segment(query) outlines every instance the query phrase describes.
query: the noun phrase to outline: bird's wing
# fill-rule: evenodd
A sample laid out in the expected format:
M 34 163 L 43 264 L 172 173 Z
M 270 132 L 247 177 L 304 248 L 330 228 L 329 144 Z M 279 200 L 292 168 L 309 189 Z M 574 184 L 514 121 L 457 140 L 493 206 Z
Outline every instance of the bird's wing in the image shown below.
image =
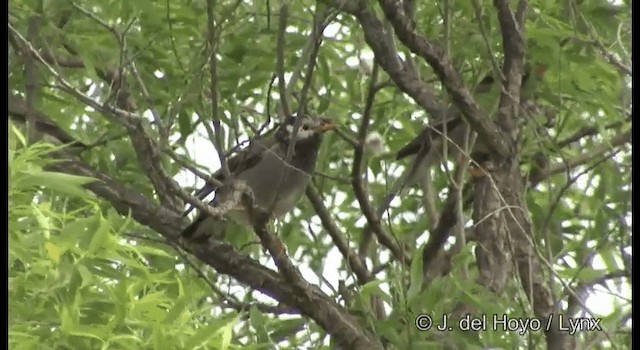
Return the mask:
M 495 79 L 493 75 L 491 74 L 487 74 L 478 84 L 475 88 L 474 90 L 474 94 L 479 94 L 488 93 L 491 89 L 495 83 Z
M 256 139 L 251 142 L 249 146 L 230 157 L 227 162 L 230 173 L 235 176 L 250 169 L 260 162 L 264 157 L 265 152 L 269 152 L 278 146 L 277 140 L 274 137 L 262 139 Z M 206 213 L 200 213 L 190 225 L 186 229 L 182 231 L 181 236 L 187 237 L 198 236 L 196 233 L 201 231 L 210 218 Z M 204 188 L 199 191 L 198 198 L 202 200 L 209 194 L 217 189 L 213 184 L 207 183 Z M 220 169 L 212 176 L 221 182 L 225 180 L 223 173 Z M 196 207 L 190 206 L 183 214 L 183 218 Z M 215 198 L 208 204 L 215 205 Z M 218 226 L 224 224 L 217 222 Z
M 430 131 L 428 127 L 422 130 L 418 135 L 405 146 L 399 150 L 396 154 L 396 160 L 400 160 L 408 156 L 418 153 L 421 148 L 424 147 L 425 143 L 428 142 Z
M 445 121 L 441 121 L 423 129 L 423 131 L 419 134 L 408 144 L 396 153 L 396 160 L 399 160 L 409 156 L 417 154 L 422 150 L 428 151 L 431 147 L 433 138 L 437 138 L 445 132 L 445 128 L 448 134 L 462 123 L 463 119 L 459 117 L 450 118 Z
M 447 133 L 462 124 L 463 119 L 459 112 L 455 106 L 451 106 L 446 113 L 447 119 L 443 121 L 442 120 L 432 123 L 430 127 L 427 127 L 408 144 L 396 153 L 396 160 L 402 159 L 408 156 L 417 154 L 422 149 L 425 147 L 431 148 L 431 140 L 444 132 L 446 127 Z M 492 74 L 488 74 L 482 79 L 474 89 L 474 95 L 489 93 L 494 86 L 496 82 Z
M 231 174 L 236 175 L 245 171 L 256 165 L 263 157 L 264 151 L 272 148 L 277 145 L 277 141 L 275 137 L 268 137 L 263 139 L 259 138 L 252 140 L 248 146 L 234 154 L 227 159 L 227 165 Z M 198 199 L 202 200 L 218 188 L 216 185 L 208 181 L 204 186 L 195 193 L 195 195 Z M 222 168 L 211 176 L 217 181 L 222 182 L 226 181 Z M 182 215 L 182 217 L 186 217 L 194 208 L 194 206 L 190 206 Z
M 261 139 L 256 139 L 251 142 L 248 147 L 230 157 L 227 163 L 229 170 L 231 174 L 239 174 L 251 168 L 263 159 L 264 152 L 278 145 L 278 141 L 274 136 L 269 138 Z M 221 174 L 222 179 L 224 180 L 224 178 Z

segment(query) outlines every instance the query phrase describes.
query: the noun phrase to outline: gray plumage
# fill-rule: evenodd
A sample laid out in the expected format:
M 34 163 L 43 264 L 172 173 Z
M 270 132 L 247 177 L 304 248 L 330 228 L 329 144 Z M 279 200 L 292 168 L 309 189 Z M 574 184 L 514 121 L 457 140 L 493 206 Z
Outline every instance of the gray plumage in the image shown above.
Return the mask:
M 471 142 L 472 131 L 470 125 L 464 121 L 461 113 L 455 106 L 451 106 L 445 114 L 445 120 L 436 121 L 431 126 L 427 127 L 408 144 L 397 152 L 396 160 L 415 155 L 409 168 L 403 179 L 402 188 L 412 186 L 435 165 L 444 161 L 444 147 L 443 134 L 448 141 L 446 155 L 448 159 L 457 159 L 466 148 L 467 142 Z M 491 75 L 486 75 L 478 84 L 473 91 L 476 100 L 486 113 L 491 113 L 499 101 L 501 84 Z M 470 157 L 478 161 L 486 156 L 489 151 L 488 146 L 478 140 L 471 146 Z M 527 66 L 521 82 L 523 91 L 531 77 L 532 70 L 531 66 Z M 522 104 L 530 97 L 523 93 L 520 98 Z
M 473 133 L 469 124 L 464 120 L 460 111 L 454 106 L 450 106 L 445 113 L 445 120 L 437 120 L 431 125 L 426 127 L 408 144 L 396 153 L 396 160 L 412 157 L 407 169 L 394 186 L 384 203 L 378 208 L 378 215 L 382 215 L 394 198 L 404 190 L 414 185 L 423 178 L 426 184 L 430 182 L 430 170 L 436 165 L 440 164 L 445 160 L 444 147 L 446 142 L 446 159 L 459 159 L 461 152 L 466 150 L 467 146 L 472 147 L 469 151 L 471 158 L 479 162 L 487 158 L 489 150 L 487 146 L 478 139 L 471 145 Z M 491 75 L 486 75 L 478 84 L 473 91 L 476 101 L 490 113 L 499 101 L 501 84 Z M 531 67 L 527 67 L 521 85 L 525 87 L 531 76 Z M 527 96 L 521 95 L 522 100 L 526 100 Z
M 271 218 L 280 218 L 292 210 L 304 193 L 315 169 L 318 153 L 325 131 L 335 128 L 334 124 L 326 118 L 314 118 L 305 115 L 300 122 L 300 128 L 295 136 L 295 142 L 290 162 L 285 162 L 296 118 L 291 118 L 278 128 L 274 135 L 261 140 L 255 140 L 245 149 L 236 154 L 227 161 L 231 176 L 226 180 L 220 171 L 213 176 L 223 184 L 221 188 L 216 189 L 215 199 L 210 204 L 214 206 L 227 202 L 234 191 L 233 183 L 244 182 L 253 194 L 253 206 L 270 214 Z M 226 232 L 226 224 L 229 219 L 243 225 L 250 225 L 249 219 L 242 203 L 238 203 L 228 214 L 226 219 L 218 219 L 202 213 L 183 231 L 182 236 L 188 238 L 215 236 L 220 239 Z
M 435 165 L 444 161 L 445 157 L 445 149 L 444 145 L 446 139 L 446 159 L 457 159 L 466 148 L 468 143 L 472 143 L 470 126 L 460 118 L 453 118 L 448 120 L 424 129 L 420 134 L 406 146 L 396 153 L 396 159 L 399 160 L 409 156 L 415 155 L 415 156 L 404 176 L 403 183 L 405 187 L 412 186 Z M 472 151 L 478 153 L 484 151 L 487 147 L 477 142 Z
M 430 171 L 435 165 L 440 164 L 445 160 L 444 147 L 446 139 L 446 159 L 455 159 L 459 157 L 462 151 L 466 149 L 467 142 L 471 143 L 471 128 L 463 119 L 459 110 L 453 104 L 444 112 L 444 120 L 437 120 L 425 128 L 405 146 L 396 153 L 396 160 L 400 160 L 408 157 L 412 158 L 406 169 L 393 186 L 384 202 L 378 207 L 377 215 L 381 216 L 388 208 L 393 199 L 407 189 L 411 187 L 423 178 L 426 182 L 430 182 Z M 474 89 L 475 96 L 488 94 L 494 86 L 496 80 L 489 74 Z M 473 153 L 479 153 L 486 150 L 486 146 L 476 142 L 473 146 Z

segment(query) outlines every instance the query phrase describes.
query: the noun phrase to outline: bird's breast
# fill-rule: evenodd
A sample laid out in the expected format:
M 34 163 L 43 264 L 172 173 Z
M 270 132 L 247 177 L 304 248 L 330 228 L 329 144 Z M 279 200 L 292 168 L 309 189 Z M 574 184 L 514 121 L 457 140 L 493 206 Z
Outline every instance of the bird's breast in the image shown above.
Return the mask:
M 311 178 L 310 173 L 314 172 L 315 159 L 307 159 L 303 162 L 297 161 L 295 155 L 290 163 L 285 163 L 284 158 L 277 152 L 268 152 L 264 156 L 264 160 L 252 168 L 239 175 L 238 179 L 244 181 L 253 193 L 254 201 L 254 205 L 264 210 L 271 212 L 272 216 L 277 217 L 281 217 L 293 209 L 303 194 Z M 312 160 L 311 166 L 307 161 Z

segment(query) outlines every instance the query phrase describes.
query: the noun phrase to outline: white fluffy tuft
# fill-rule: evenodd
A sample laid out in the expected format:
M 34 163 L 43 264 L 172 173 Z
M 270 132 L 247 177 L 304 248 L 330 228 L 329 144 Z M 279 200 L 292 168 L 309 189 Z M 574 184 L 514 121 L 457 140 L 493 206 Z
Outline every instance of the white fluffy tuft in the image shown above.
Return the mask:
M 310 128 L 306 130 L 302 127 L 305 125 L 301 125 L 296 135 L 296 139 L 299 140 L 305 139 L 311 137 L 314 133 L 314 131 Z M 289 135 L 293 135 L 293 125 L 288 125 L 285 127 Z

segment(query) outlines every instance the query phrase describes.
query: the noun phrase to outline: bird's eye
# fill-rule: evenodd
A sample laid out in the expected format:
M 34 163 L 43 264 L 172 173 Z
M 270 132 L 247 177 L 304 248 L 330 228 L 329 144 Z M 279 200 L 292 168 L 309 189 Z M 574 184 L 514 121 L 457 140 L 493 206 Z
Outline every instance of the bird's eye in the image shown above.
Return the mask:
M 307 125 L 303 125 L 302 128 L 304 130 L 309 130 L 309 126 Z

